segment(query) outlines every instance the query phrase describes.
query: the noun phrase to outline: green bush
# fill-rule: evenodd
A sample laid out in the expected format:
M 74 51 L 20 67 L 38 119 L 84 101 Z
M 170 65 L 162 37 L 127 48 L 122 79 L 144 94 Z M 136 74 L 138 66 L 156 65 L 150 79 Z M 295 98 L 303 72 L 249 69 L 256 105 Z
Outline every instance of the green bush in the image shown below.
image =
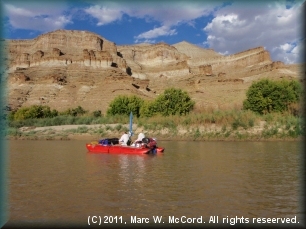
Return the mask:
M 132 111 L 134 116 L 139 117 L 140 115 L 140 109 L 144 102 L 144 100 L 136 96 L 130 96 L 120 95 L 117 97 L 111 102 L 107 111 L 107 115 L 130 115 L 130 111 L 131 113 Z
M 163 94 L 159 95 L 153 102 L 145 104 L 146 108 L 145 106 L 141 111 L 141 115 L 145 117 L 150 117 L 158 113 L 162 115 L 162 116 L 179 115 L 185 115 L 187 114 L 193 109 L 195 102 L 191 100 L 191 99 L 187 92 L 183 91 L 181 89 L 171 88 L 170 88 L 165 90 Z
M 85 110 L 80 106 L 79 106 L 76 108 L 72 109 L 72 115 L 74 116 L 83 115 L 88 112 Z
M 60 115 L 64 115 L 77 116 L 81 116 L 87 113 L 86 109 L 85 111 L 81 106 L 79 106 L 75 108 L 70 109 L 72 108 L 70 108 L 65 111 L 60 113 Z
M 38 105 L 34 105 L 30 107 L 25 107 L 21 108 L 15 112 L 14 111 L 13 117 L 8 118 L 11 120 L 22 120 L 29 119 L 46 118 L 50 118 L 54 117 L 58 115 L 58 111 L 54 110 L 51 111 L 50 107 L 46 106 Z
M 273 81 L 266 79 L 264 79 L 259 81 L 252 84 L 248 90 L 246 94 L 247 98 L 243 103 L 243 108 L 247 110 L 248 109 L 260 114 L 264 114 L 274 112 L 282 112 L 289 109 L 287 108 L 292 104 L 299 102 L 300 98 L 302 94 L 302 88 L 301 84 L 297 81 Z
M 93 111 L 92 114 L 94 117 L 101 117 L 102 115 L 101 110 L 95 110 L 97 111 Z
M 155 102 L 153 101 L 145 101 L 140 109 L 140 116 L 143 117 L 151 117 L 155 115 L 158 111 L 155 105 Z

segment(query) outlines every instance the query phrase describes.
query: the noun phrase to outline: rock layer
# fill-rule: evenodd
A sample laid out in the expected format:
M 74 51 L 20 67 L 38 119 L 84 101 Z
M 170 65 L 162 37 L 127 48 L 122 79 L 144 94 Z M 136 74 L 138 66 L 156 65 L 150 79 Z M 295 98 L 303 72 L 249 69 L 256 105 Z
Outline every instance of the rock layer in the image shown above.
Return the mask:
M 109 67 L 116 64 L 120 68 L 125 69 L 126 67 L 125 61 L 120 58 L 118 58 L 116 45 L 102 37 L 90 32 L 73 30 L 69 31 L 65 30 L 57 30 L 57 31 L 46 33 L 32 40 L 13 40 L 9 41 L 9 53 L 11 61 L 10 64 L 10 72 L 14 71 L 17 68 L 26 68 L 43 65 L 44 66 L 66 66 L 75 63 L 80 66 L 105 67 Z M 114 62 L 115 59 L 118 63 Z
M 69 30 L 58 30 L 41 35 L 31 40 L 8 40 L 5 48 L 8 54 L 8 102 L 11 109 L 38 104 L 46 105 L 59 110 L 81 106 L 89 111 L 100 110 L 105 113 L 110 102 L 118 95 L 136 95 L 148 100 L 154 99 L 168 87 L 177 87 L 186 90 L 196 102 L 196 107 L 219 107 L 230 104 L 242 104 L 247 89 L 252 81 L 263 77 L 280 78 L 298 78 L 300 73 L 297 67 L 290 67 L 279 61 L 275 62 L 271 61 L 269 52 L 262 47 L 257 47 L 228 56 L 224 56 L 210 49 L 205 49 L 189 43 L 185 41 L 172 45 L 166 43 L 129 45 L 119 46 L 92 32 Z

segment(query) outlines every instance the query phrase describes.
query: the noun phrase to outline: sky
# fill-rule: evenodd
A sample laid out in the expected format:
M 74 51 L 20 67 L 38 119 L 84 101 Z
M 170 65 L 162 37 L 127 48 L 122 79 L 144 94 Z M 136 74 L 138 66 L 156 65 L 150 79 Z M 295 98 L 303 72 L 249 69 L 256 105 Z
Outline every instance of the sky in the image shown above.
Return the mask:
M 234 1 L 184 0 L 110 0 L 42 0 L 38 1 L 6 0 L 1 0 L 2 38 L 7 39 L 32 39 L 44 33 L 60 29 L 73 30 L 84 30 L 93 32 L 118 45 L 130 45 L 138 43 L 154 43 L 164 42 L 171 45 L 185 41 L 203 48 L 212 49 L 223 55 L 230 55 L 253 48 L 261 46 L 270 52 L 272 61 L 281 61 L 287 64 L 301 63 L 305 48 L 305 37 L 303 21 L 304 19 L 303 10 L 306 4 L 304 0 L 276 1 L 268 0 L 264 1 L 256 0 L 245 1 L 239 0 Z

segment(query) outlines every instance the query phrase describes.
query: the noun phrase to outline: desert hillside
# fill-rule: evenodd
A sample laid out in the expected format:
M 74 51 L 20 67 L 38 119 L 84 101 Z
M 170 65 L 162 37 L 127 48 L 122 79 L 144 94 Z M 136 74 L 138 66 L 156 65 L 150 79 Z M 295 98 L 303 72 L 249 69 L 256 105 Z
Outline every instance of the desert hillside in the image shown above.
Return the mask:
M 136 95 L 148 100 L 153 99 L 169 87 L 176 87 L 187 91 L 196 102 L 196 107 L 209 108 L 219 108 L 223 109 L 241 106 L 242 102 L 245 98 L 245 92 L 252 82 L 261 78 L 282 79 L 302 79 L 302 67 L 298 65 L 285 65 L 284 63 L 271 61 L 269 52 L 262 47 L 256 47 L 228 56 L 224 56 L 210 49 L 205 49 L 184 41 L 171 45 L 165 43 L 129 45 L 119 46 L 92 32 L 71 30 L 59 30 L 47 33 L 30 40 L 5 40 L 5 47 L 7 57 L 8 106 L 13 110 L 25 106 L 30 106 L 36 104 L 47 105 L 60 111 L 69 108 L 81 106 L 88 111 L 101 110 L 104 114 L 110 102 L 118 95 Z

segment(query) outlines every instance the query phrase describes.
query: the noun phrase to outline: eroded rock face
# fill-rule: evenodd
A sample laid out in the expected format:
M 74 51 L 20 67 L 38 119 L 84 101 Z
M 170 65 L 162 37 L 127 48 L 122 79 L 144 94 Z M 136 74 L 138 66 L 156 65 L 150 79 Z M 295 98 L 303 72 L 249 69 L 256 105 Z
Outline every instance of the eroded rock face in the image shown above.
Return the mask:
M 250 82 L 261 77 L 273 76 L 277 73 L 284 73 L 281 77 L 296 74 L 291 70 L 287 70 L 283 62 L 272 62 L 269 53 L 262 47 L 258 47 L 227 56 L 222 55 L 210 49 L 204 49 L 184 41 L 177 44 L 171 45 L 164 43 L 117 46 L 112 42 L 96 34 L 87 31 L 63 30 L 58 30 L 39 36 L 32 40 L 16 40 L 6 41 L 7 45 L 5 48 L 8 54 L 8 102 L 11 109 L 38 104 L 43 104 L 58 110 L 63 110 L 80 106 L 89 111 L 100 110 L 104 113 L 112 100 L 119 95 L 136 95 L 148 100 L 153 99 L 169 87 L 176 87 L 187 90 L 200 106 L 215 103 L 240 103 Z
M 10 48 L 10 53 L 15 53 L 26 52 L 32 50 L 41 50 L 46 52 L 50 52 L 54 48 L 61 49 L 65 54 L 71 50 L 73 52 L 79 52 L 79 50 L 87 49 L 100 50 L 105 50 L 109 51 L 111 50 L 115 51 L 115 45 L 111 42 L 107 41 L 103 38 L 93 33 L 85 31 L 69 30 L 58 30 L 56 31 L 47 33 L 40 36 L 32 40 L 15 40 L 11 41 Z
M 253 73 L 257 73 L 270 71 L 286 67 L 284 63 L 280 61 L 275 61 L 277 62 L 271 62 L 273 63 L 266 64 L 255 69 L 252 69 L 251 72 Z
M 11 76 L 9 79 L 9 83 L 25 83 L 25 82 L 30 80 L 30 77 L 26 75 L 23 73 L 16 73 L 12 75 Z
M 202 65 L 195 67 L 191 68 L 191 73 L 200 74 L 206 75 L 207 76 L 211 76 L 213 74 L 212 70 L 212 66 L 210 65 Z
M 152 66 L 161 65 L 174 62 L 179 62 L 183 61 L 187 59 L 187 55 L 178 52 L 175 48 L 167 44 L 163 43 L 159 43 L 159 44 L 152 45 L 147 47 L 142 47 L 134 50 L 133 59 L 134 61 L 146 66 Z
M 27 68 L 41 65 L 54 67 L 57 66 L 64 66 L 75 63 L 81 67 L 83 66 L 102 67 L 109 67 L 114 64 L 123 69 L 126 66 L 125 61 L 117 57 L 117 52 L 116 45 L 113 43 L 96 34 L 85 31 L 77 31 L 73 30 L 69 31 L 65 30 L 58 30 L 56 31 L 44 34 L 32 40 L 11 40 L 8 45 L 10 60 L 11 60 L 10 67 L 10 72 L 12 72 L 18 68 Z M 113 63 L 114 58 L 120 63 Z
M 149 77 L 157 77 L 162 74 L 170 76 L 175 76 L 189 73 L 189 67 L 186 61 L 189 58 L 183 53 L 181 53 L 174 47 L 165 43 L 157 43 L 159 44 L 147 45 L 121 46 L 118 46 L 118 50 L 121 56 L 125 59 L 128 66 L 131 70 L 131 75 L 136 78 L 145 79 Z
M 210 49 L 204 49 L 196 46 L 184 41 L 171 46 L 164 43 L 161 43 L 153 45 L 148 44 L 128 46 L 118 46 L 118 51 L 126 61 L 128 67 L 131 67 L 132 76 L 137 78 L 144 79 L 152 77 L 158 77 L 161 75 L 169 77 L 174 77 L 189 74 L 203 74 L 209 76 L 218 74 L 219 69 L 230 68 L 243 68 L 254 65 L 271 64 L 272 62 L 270 58 L 269 52 L 262 47 L 258 47 L 228 56 L 223 56 Z M 174 69 L 172 68 L 177 63 L 177 67 Z
M 72 64 L 76 67 L 87 67 L 100 68 L 115 67 L 123 71 L 136 78 L 145 79 L 149 77 L 157 77 L 161 75 L 172 77 L 188 74 L 198 74 L 213 75 L 215 70 L 225 65 L 229 65 L 237 67 L 245 67 L 251 65 L 262 63 L 268 64 L 271 63 L 269 54 L 263 47 L 259 47 L 228 56 L 223 56 L 209 49 L 203 49 L 187 42 L 182 42 L 172 46 L 165 43 L 127 46 L 117 46 L 113 43 L 96 34 L 87 31 L 63 30 L 57 30 L 57 31 L 46 33 L 32 40 L 15 40 L 9 41 L 10 73 L 19 68 L 25 68 L 41 66 L 46 67 L 66 66 Z

